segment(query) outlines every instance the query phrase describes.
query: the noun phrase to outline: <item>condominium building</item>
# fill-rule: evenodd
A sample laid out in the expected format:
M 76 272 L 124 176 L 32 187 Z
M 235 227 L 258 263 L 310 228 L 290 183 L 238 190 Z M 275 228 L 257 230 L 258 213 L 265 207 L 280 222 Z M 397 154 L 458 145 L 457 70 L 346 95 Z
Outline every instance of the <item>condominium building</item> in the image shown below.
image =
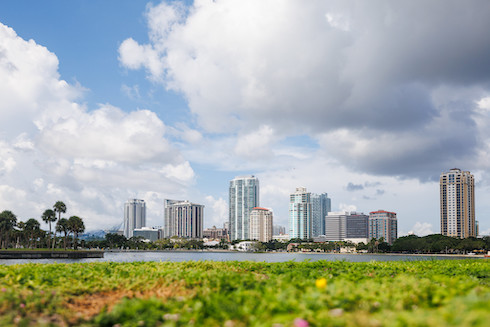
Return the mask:
M 250 224 L 250 213 L 252 209 L 259 206 L 259 180 L 254 176 L 239 176 L 230 181 L 229 192 L 229 224 L 230 240 L 244 240 L 249 239 Z
M 295 193 L 290 194 L 289 213 L 289 235 L 291 239 L 297 238 L 302 239 L 307 239 L 312 238 L 312 210 L 311 193 L 307 192 L 307 189 L 303 187 L 297 187 Z
M 352 212 L 329 212 L 325 219 L 325 235 L 327 241 L 350 241 L 355 243 L 362 242 L 367 242 L 368 234 L 368 216 L 362 213 Z
M 142 228 L 133 230 L 133 236 L 136 237 L 141 237 L 145 240 L 152 241 L 152 242 L 162 238 L 162 230 L 157 228 L 146 227 L 142 227 Z
M 271 210 L 264 208 L 256 207 L 251 210 L 250 216 L 250 229 L 249 236 L 251 240 L 257 240 L 261 242 L 267 242 L 272 240 L 273 232 L 273 214 Z
M 463 238 L 472 237 L 477 237 L 477 226 L 475 222 L 475 206 L 474 183 L 474 176 L 468 171 L 462 171 L 455 167 L 448 172 L 443 172 L 440 176 L 440 206 L 441 228 L 441 235 Z
M 124 222 L 123 235 L 127 238 L 132 237 L 134 229 L 140 229 L 146 225 L 146 205 L 144 200 L 134 199 L 130 199 L 125 203 L 124 214 Z
M 204 205 L 197 204 L 187 201 L 169 200 L 167 198 L 164 202 L 164 237 L 169 238 L 175 236 L 185 238 L 200 239 L 203 235 L 203 217 Z
M 313 193 L 311 194 L 312 210 L 311 218 L 312 220 L 312 236 L 315 237 L 321 235 L 325 235 L 325 218 L 327 214 L 331 211 L 331 199 L 329 198 L 327 193 L 317 194 Z
M 213 239 L 226 240 L 228 239 L 228 229 L 224 227 L 222 228 L 218 228 L 215 226 L 211 227 L 213 228 L 207 228 L 203 230 L 203 238 Z
M 386 243 L 393 244 L 397 237 L 397 218 L 395 212 L 390 212 L 382 210 L 375 211 L 370 212 L 369 219 L 369 238 L 370 240 L 374 238 L 378 240 L 382 237 Z

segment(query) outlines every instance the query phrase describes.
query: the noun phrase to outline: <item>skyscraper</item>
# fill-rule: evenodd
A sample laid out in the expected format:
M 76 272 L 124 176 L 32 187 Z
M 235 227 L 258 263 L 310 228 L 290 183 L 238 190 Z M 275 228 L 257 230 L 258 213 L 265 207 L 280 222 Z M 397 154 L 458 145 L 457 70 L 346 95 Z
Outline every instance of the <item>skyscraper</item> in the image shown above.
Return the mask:
M 249 231 L 250 213 L 253 208 L 259 206 L 259 180 L 254 176 L 239 176 L 230 181 L 229 194 L 229 220 L 230 240 L 244 240 L 249 239 Z
M 320 235 L 325 235 L 326 230 L 325 229 L 325 218 L 331 210 L 331 199 L 329 198 L 327 193 L 317 194 L 313 193 L 311 194 L 312 208 L 312 213 L 311 217 L 312 221 L 312 236 L 316 237 Z
M 302 187 L 297 187 L 295 193 L 290 194 L 289 213 L 289 235 L 291 239 L 295 238 L 304 239 L 308 239 L 312 237 L 312 210 L 311 193 L 307 192 L 306 188 Z
M 164 202 L 164 237 L 169 238 L 173 236 L 188 238 L 199 239 L 203 237 L 203 214 L 204 206 L 186 201 L 170 200 L 166 199 Z
M 123 232 L 125 237 L 129 238 L 133 236 L 134 229 L 140 229 L 146 225 L 146 206 L 144 200 L 135 199 L 131 199 L 125 203 L 124 216 L 124 230 Z
M 369 241 L 373 238 L 378 239 L 383 238 L 386 243 L 393 244 L 393 243 L 397 237 L 397 218 L 395 212 L 390 212 L 382 210 L 370 212 L 369 221 Z
M 440 176 L 440 204 L 441 226 L 441 234 L 447 236 L 465 238 L 477 235 L 475 219 L 474 176 L 468 171 L 462 171 L 455 167 L 448 172 L 443 172 Z
M 273 232 L 273 214 L 271 210 L 264 208 L 256 207 L 251 210 L 250 216 L 250 232 L 249 236 L 251 240 L 257 240 L 261 242 L 267 242 L 272 240 Z

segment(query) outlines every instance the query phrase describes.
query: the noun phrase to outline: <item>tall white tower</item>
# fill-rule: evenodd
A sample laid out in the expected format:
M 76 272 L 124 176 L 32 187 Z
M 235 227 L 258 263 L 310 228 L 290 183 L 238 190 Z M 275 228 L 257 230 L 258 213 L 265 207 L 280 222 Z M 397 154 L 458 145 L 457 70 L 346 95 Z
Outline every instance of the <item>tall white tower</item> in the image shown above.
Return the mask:
M 138 229 L 146 226 L 146 206 L 144 200 L 134 199 L 130 199 L 125 203 L 124 216 L 124 236 L 128 238 L 132 237 L 134 229 Z
M 229 222 L 230 240 L 242 240 L 249 239 L 249 233 L 250 213 L 252 209 L 259 206 L 259 180 L 253 175 L 251 176 L 239 176 L 230 181 L 229 194 Z
M 312 210 L 311 193 L 307 192 L 306 188 L 300 187 L 296 188 L 296 192 L 290 195 L 289 212 L 289 235 L 291 239 L 295 238 L 304 239 L 308 239 L 312 237 Z
M 441 234 L 443 235 L 461 238 L 473 237 L 477 237 L 477 229 L 475 221 L 475 214 L 474 179 L 473 175 L 468 171 L 462 171 L 455 167 L 448 172 L 443 172 L 440 177 L 440 203 L 441 225 Z

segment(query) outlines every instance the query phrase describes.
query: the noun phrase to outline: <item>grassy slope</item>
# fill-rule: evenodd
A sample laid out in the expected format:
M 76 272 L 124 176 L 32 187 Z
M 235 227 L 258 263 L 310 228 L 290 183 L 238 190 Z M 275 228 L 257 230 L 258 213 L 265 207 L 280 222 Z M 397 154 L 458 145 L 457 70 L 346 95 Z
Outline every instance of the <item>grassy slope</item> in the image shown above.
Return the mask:
M 490 320 L 490 266 L 488 260 L 449 260 L 443 261 L 351 263 L 322 261 L 312 262 L 261 263 L 245 262 L 200 262 L 56 264 L 51 265 L 33 264 L 0 267 L 0 325 L 94 325 L 151 326 L 161 324 L 165 326 L 186 326 L 190 324 L 197 326 L 271 326 L 276 323 L 285 326 L 293 326 L 299 317 L 314 326 L 486 326 Z M 321 278 L 327 279 L 326 288 L 318 288 L 314 283 Z

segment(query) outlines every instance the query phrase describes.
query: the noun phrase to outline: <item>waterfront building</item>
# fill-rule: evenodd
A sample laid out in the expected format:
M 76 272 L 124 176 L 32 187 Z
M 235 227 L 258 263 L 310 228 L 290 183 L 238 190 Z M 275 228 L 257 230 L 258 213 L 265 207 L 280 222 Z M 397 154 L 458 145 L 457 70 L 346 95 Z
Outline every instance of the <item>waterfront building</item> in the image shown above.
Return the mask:
M 325 219 L 325 239 L 328 241 L 350 241 L 354 243 L 367 242 L 368 234 L 368 218 L 370 217 L 362 213 L 352 212 L 329 212 Z
M 138 229 L 144 227 L 146 224 L 146 205 L 144 200 L 136 199 L 129 199 L 125 204 L 124 212 L 123 235 L 127 238 L 132 237 L 134 229 Z
M 164 202 L 164 237 L 169 238 L 175 236 L 184 238 L 201 239 L 203 236 L 203 219 L 204 205 L 197 204 L 186 201 L 170 200 L 166 199 Z
M 355 212 L 351 212 L 346 218 L 346 239 L 367 239 L 369 231 L 368 228 L 368 224 L 369 216 L 362 213 Z
M 259 180 L 254 176 L 239 176 L 230 181 L 229 192 L 229 222 L 230 240 L 244 240 L 249 239 L 250 224 L 250 213 L 252 209 L 259 206 Z
M 369 219 L 369 230 L 368 228 L 369 236 L 369 240 L 374 238 L 378 240 L 381 238 L 383 238 L 385 242 L 389 243 L 391 245 L 397 238 L 397 218 L 395 212 L 390 212 L 382 210 L 370 212 Z
M 141 227 L 143 228 L 135 229 L 133 231 L 133 237 L 141 237 L 145 240 L 150 241 L 155 241 L 161 238 L 162 238 L 161 232 L 162 230 L 160 229 L 148 227 Z
M 455 167 L 448 172 L 443 172 L 440 176 L 440 214 L 441 234 L 447 236 L 462 238 L 473 237 L 477 237 L 477 226 L 475 222 L 475 211 L 474 176 L 468 171 L 462 171 Z
M 313 193 L 311 194 L 312 210 L 311 217 L 312 223 L 311 221 L 312 229 L 312 236 L 314 237 L 322 235 L 325 235 L 326 228 L 325 225 L 325 218 L 331 210 L 331 199 L 329 198 L 327 193 L 317 194 Z
M 290 236 L 287 234 L 279 234 L 281 235 L 274 234 L 273 236 L 273 240 L 276 240 L 280 242 L 288 242 L 290 240 Z
M 267 208 L 256 207 L 251 210 L 250 216 L 250 229 L 249 236 L 251 240 L 256 240 L 262 242 L 267 242 L 272 240 L 273 232 L 273 212 Z
M 289 236 L 293 239 L 297 238 L 302 239 L 308 239 L 312 237 L 312 212 L 311 193 L 307 192 L 306 188 L 302 187 L 297 187 L 295 193 L 290 194 L 289 213 Z
M 325 218 L 325 233 L 324 233 L 326 241 L 343 241 L 346 237 L 346 218 L 348 214 L 347 212 L 329 212 Z
M 211 227 L 213 228 L 207 228 L 203 230 L 203 238 L 213 239 L 226 240 L 228 239 L 228 230 L 225 228 L 218 228 L 215 226 Z

